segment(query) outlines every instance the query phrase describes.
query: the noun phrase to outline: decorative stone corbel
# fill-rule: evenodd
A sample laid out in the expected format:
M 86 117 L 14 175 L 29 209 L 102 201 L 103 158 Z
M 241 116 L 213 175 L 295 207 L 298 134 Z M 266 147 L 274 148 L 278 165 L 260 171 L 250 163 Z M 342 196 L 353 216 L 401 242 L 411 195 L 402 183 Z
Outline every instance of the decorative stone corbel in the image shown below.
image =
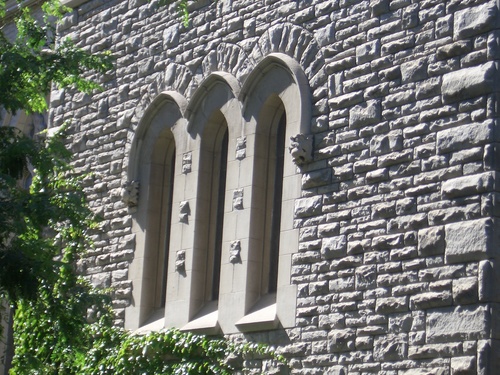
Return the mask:
M 290 137 L 291 142 L 289 147 L 289 151 L 292 157 L 293 161 L 297 166 L 301 166 L 306 164 L 312 161 L 313 139 L 312 135 L 298 134 L 296 136 Z
M 189 202 L 187 201 L 181 201 L 179 205 L 180 212 L 179 215 L 179 221 L 183 223 L 188 224 L 189 220 L 188 218 L 190 214 L 190 209 Z
M 181 251 L 177 251 L 176 256 L 175 267 L 176 271 L 180 273 L 184 273 L 185 271 L 185 250 L 179 250 Z
M 139 197 L 139 190 L 140 184 L 138 180 L 133 180 L 131 181 L 127 181 L 122 184 L 121 197 L 122 202 L 123 202 L 129 207 L 133 207 L 137 206 Z
M 241 263 L 241 259 L 240 255 L 241 249 L 241 244 L 239 240 L 235 240 L 230 243 L 230 255 L 229 259 L 232 264 Z

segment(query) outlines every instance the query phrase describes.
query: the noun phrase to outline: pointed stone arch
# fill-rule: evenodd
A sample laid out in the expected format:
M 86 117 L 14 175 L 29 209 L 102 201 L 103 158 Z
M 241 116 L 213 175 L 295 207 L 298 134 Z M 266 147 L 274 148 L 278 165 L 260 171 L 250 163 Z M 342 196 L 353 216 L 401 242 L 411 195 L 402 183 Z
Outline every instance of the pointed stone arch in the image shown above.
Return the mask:
M 327 82 L 327 76 L 325 72 L 325 60 L 322 49 L 316 40 L 313 34 L 301 27 L 289 23 L 274 25 L 262 35 L 257 42 L 257 47 L 252 55 L 252 59 L 259 62 L 272 53 L 283 53 L 293 58 L 302 68 L 308 80 L 311 84 L 311 89 L 314 90 Z
M 210 51 L 201 63 L 202 75 L 206 79 L 212 72 L 222 71 L 230 73 L 240 82 L 244 82 L 246 78 L 250 73 L 255 65 L 255 61 L 243 50 L 243 48 L 235 44 L 229 43 L 220 43 L 215 50 Z

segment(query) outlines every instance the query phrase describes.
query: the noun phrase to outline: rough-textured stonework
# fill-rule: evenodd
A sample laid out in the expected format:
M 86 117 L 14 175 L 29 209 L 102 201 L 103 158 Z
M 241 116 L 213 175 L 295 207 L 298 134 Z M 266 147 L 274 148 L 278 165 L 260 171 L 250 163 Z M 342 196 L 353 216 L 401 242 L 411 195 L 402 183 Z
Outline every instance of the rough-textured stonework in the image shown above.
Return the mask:
M 103 91 L 93 96 L 64 92 L 53 92 L 50 118 L 54 127 L 70 121 L 76 129 L 71 141 L 79 172 L 94 172 L 87 186 L 92 207 L 104 217 L 103 234 L 95 236 L 95 247 L 78 267 L 97 285 L 115 288 L 114 301 L 118 321 L 124 322 L 124 308 L 130 304 L 132 286 L 127 271 L 135 249 L 131 212 L 135 197 L 122 198 L 124 187 L 131 186 L 127 178 L 130 149 L 135 130 L 149 104 L 161 91 L 174 90 L 189 100 L 200 83 L 214 71 L 228 72 L 243 83 L 257 63 L 272 52 L 286 53 L 300 64 L 309 82 L 312 99 L 311 131 L 314 139 L 313 160 L 300 166 L 303 191 L 295 206 L 295 225 L 300 228 L 299 251 L 292 260 L 292 282 L 298 286 L 296 328 L 253 334 L 247 337 L 278 343 L 289 358 L 293 374 L 476 375 L 497 375 L 500 363 L 499 220 L 499 196 L 496 187 L 498 163 L 498 60 L 500 56 L 500 27 L 497 2 L 480 0 L 220 0 L 211 6 L 200 0 L 199 9 L 193 9 L 189 29 L 180 25 L 173 10 L 156 9 L 155 2 L 90 0 L 74 10 L 59 29 L 62 35 L 72 35 L 80 45 L 95 52 L 109 50 L 117 57 L 117 70 L 102 78 Z M 246 362 L 248 368 L 264 366 L 264 373 L 275 373 L 264 362 Z M 238 158 L 245 159 L 245 139 L 240 139 Z M 182 161 L 187 174 L 191 169 L 191 154 Z M 233 204 L 238 209 L 240 195 L 235 193 Z

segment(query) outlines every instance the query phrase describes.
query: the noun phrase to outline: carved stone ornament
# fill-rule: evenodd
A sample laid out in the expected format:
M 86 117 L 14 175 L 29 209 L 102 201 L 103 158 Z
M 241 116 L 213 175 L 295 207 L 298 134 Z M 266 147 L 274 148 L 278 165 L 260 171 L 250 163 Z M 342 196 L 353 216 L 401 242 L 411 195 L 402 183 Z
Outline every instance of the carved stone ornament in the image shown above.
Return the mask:
M 175 267 L 176 271 L 180 273 L 185 272 L 185 250 L 179 250 L 181 251 L 177 251 L 176 256 Z
M 122 184 L 121 195 L 121 200 L 129 207 L 133 207 L 137 206 L 139 197 L 139 189 L 140 185 L 139 181 L 135 180 L 131 181 L 128 181 Z
M 187 201 L 181 201 L 179 205 L 180 212 L 179 215 L 179 221 L 183 223 L 188 224 L 189 220 L 190 210 L 189 202 Z
M 230 243 L 230 255 L 229 259 L 232 264 L 241 263 L 241 259 L 240 255 L 241 249 L 241 244 L 239 240 L 235 240 Z
M 243 137 L 239 137 L 237 140 L 236 151 L 236 158 L 237 160 L 241 160 L 245 158 L 246 156 L 246 138 L 244 135 Z
M 182 163 L 182 173 L 186 174 L 191 172 L 192 168 L 192 153 L 190 152 L 186 152 L 188 153 L 183 154 Z
M 311 135 L 297 134 L 296 136 L 290 137 L 291 142 L 289 148 L 290 153 L 292 157 L 294 163 L 298 166 L 306 164 L 312 161 L 313 138 Z
M 243 189 L 237 189 L 233 191 L 233 209 L 237 210 L 241 210 L 244 208 L 243 205 Z

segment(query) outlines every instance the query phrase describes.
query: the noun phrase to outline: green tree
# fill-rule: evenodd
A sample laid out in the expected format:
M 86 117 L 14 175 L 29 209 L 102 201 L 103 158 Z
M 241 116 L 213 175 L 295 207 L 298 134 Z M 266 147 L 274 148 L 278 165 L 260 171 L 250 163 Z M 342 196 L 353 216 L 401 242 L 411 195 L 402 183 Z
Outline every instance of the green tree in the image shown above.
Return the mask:
M 97 290 L 76 273 L 75 264 L 91 245 L 90 236 L 100 225 L 87 205 L 81 181 L 86 176 L 76 176 L 71 167 L 71 155 L 63 143 L 66 127 L 53 137 L 40 134 L 31 139 L 13 127 L 0 127 L 0 299 L 7 301 L 15 313 L 14 325 L 15 355 L 12 363 L 11 374 L 152 374 L 231 374 L 234 369 L 228 358 L 249 355 L 270 355 L 279 360 L 267 347 L 254 344 L 239 344 L 220 338 L 216 339 L 173 330 L 138 336 L 114 326 L 112 309 L 105 291 Z M 15 19 L 17 34 L 14 39 L 7 38 L 1 30 L 0 42 L 0 106 L 10 111 L 42 112 L 47 109 L 46 97 L 52 85 L 63 87 L 69 86 L 89 93 L 99 88 L 98 84 L 84 78 L 88 71 L 103 73 L 112 68 L 110 54 L 93 55 L 76 47 L 70 40 L 55 40 L 54 24 L 66 11 L 57 0 L 49 0 L 42 3 L 43 17 L 38 20 L 19 2 L 20 9 Z M 30 171 L 32 178 L 30 187 L 24 186 L 19 182 Z M 5 16 L 5 1 L 0 1 L 0 16 Z
M 84 233 L 90 224 L 88 220 L 90 213 L 83 203 L 83 195 L 72 178 L 63 178 L 68 170 L 67 161 L 70 155 L 59 140 L 47 140 L 41 135 L 31 139 L 15 128 L 1 127 L 0 132 L 0 293 L 11 302 L 24 298 L 32 299 L 36 296 L 40 282 L 55 283 L 60 262 L 53 260 L 61 248 L 57 242 L 67 235 L 75 235 L 72 231 Z M 93 55 L 78 48 L 68 39 L 56 42 L 54 20 L 60 19 L 66 10 L 58 1 L 51 0 L 42 3 L 42 17 L 38 21 L 34 18 L 29 8 L 22 8 L 22 1 L 18 1 L 19 9 L 15 18 L 3 21 L 0 36 L 0 106 L 13 113 L 21 110 L 29 113 L 46 111 L 47 107 L 46 98 L 53 84 L 59 87 L 71 86 L 88 93 L 99 87 L 96 83 L 84 78 L 84 72 L 91 70 L 102 73 L 112 68 L 112 60 L 109 54 Z M 27 172 L 28 167 L 36 172 L 31 188 L 27 189 L 19 184 L 19 179 Z M 9 22 L 16 27 L 16 35 L 10 38 L 4 34 Z M 6 1 L 0 1 L 0 17 L 6 17 Z M 57 235 L 57 241 L 46 234 L 51 231 Z
M 46 97 L 50 90 L 52 84 L 61 87 L 71 86 L 88 93 L 99 87 L 97 83 L 84 78 L 84 71 L 93 70 L 101 74 L 112 68 L 112 60 L 110 54 L 92 54 L 77 47 L 70 39 L 56 40 L 55 21 L 59 20 L 68 9 L 62 6 L 58 0 L 49 0 L 42 3 L 42 14 L 41 19 L 35 19 L 29 7 L 23 7 L 23 1 L 17 0 L 19 9 L 14 19 L 6 19 L 1 27 L 0 40 L 0 90 L 2 94 L 0 104 L 7 110 L 13 112 L 20 110 L 31 112 L 44 112 L 47 108 Z M 15 24 L 17 33 L 12 39 L 3 33 L 8 23 Z M 5 1 L 0 1 L 0 18 L 6 16 Z

